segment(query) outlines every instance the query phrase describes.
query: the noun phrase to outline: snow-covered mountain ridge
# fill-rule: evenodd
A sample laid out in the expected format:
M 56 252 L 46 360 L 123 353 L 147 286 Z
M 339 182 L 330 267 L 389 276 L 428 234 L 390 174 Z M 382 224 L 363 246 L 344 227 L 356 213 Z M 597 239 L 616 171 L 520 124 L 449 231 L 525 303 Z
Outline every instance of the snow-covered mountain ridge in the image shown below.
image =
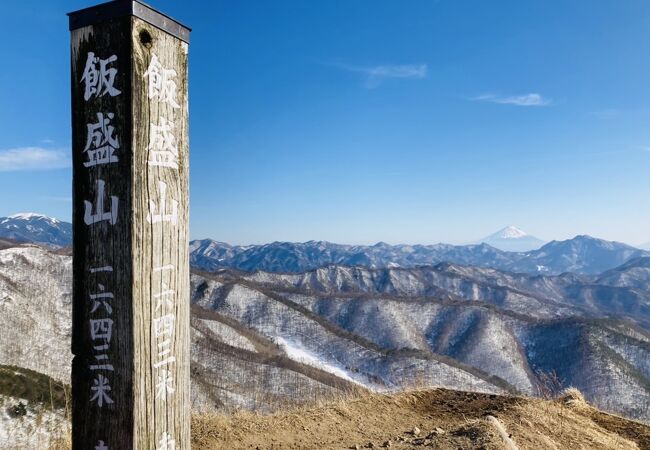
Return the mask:
M 571 240 L 553 241 L 536 250 L 525 252 L 510 252 L 499 250 L 485 243 L 472 245 L 458 246 L 446 244 L 424 245 L 391 245 L 380 243 L 372 246 L 344 245 L 320 241 L 300 243 L 275 242 L 270 244 L 251 246 L 234 246 L 209 239 L 191 241 L 190 246 L 190 260 L 193 267 L 208 271 L 223 268 L 230 268 L 246 271 L 261 270 L 282 273 L 296 273 L 314 269 L 332 264 L 373 268 L 399 267 L 410 268 L 444 262 L 516 272 L 551 275 L 572 272 L 580 274 L 596 274 L 616 267 L 634 258 L 650 256 L 650 252 L 637 249 L 622 243 L 601 240 L 587 236 L 577 236 Z
M 372 245 L 344 245 L 321 241 L 311 241 L 302 243 L 278 242 L 261 245 L 237 246 L 209 239 L 195 240 L 190 243 L 190 258 L 193 267 L 209 271 L 222 268 L 229 268 L 247 271 L 263 270 L 273 272 L 303 272 L 332 264 L 376 268 L 401 267 L 410 268 L 444 262 L 490 268 L 507 271 L 549 275 L 570 272 L 581 274 L 597 274 L 616 267 L 633 258 L 650 256 L 650 251 L 641 250 L 622 243 L 607 241 L 586 236 L 580 236 L 564 241 L 553 241 L 539 247 L 542 242 L 511 225 L 495 234 L 484 239 L 482 243 L 470 245 L 437 244 L 433 245 L 390 245 L 382 242 Z M 71 246 L 72 233 L 71 224 L 34 213 L 23 213 L 0 219 L 0 239 L 44 244 L 55 247 Z M 529 251 L 503 251 L 499 247 L 508 248 L 540 247 Z
M 597 276 L 534 276 L 446 263 L 428 267 L 373 269 L 332 265 L 293 275 L 265 272 L 246 273 L 225 269 L 212 273 L 195 272 L 192 276 L 192 388 L 194 409 L 232 410 L 240 407 L 266 411 L 288 404 L 296 404 L 350 389 L 395 390 L 415 386 L 438 386 L 486 392 L 519 392 L 534 395 L 542 389 L 544 374 L 555 373 L 565 386 L 576 385 L 591 402 L 607 410 L 650 422 L 650 293 L 650 263 L 644 257 Z M 65 381 L 69 372 L 71 258 L 39 247 L 26 245 L 0 250 L 0 364 L 29 368 Z
M 31 242 L 58 247 L 63 247 L 71 245 L 72 241 L 72 224 L 40 214 L 34 213 L 20 213 L 13 215 L 0 218 L 0 238 L 4 238 L 22 242 Z

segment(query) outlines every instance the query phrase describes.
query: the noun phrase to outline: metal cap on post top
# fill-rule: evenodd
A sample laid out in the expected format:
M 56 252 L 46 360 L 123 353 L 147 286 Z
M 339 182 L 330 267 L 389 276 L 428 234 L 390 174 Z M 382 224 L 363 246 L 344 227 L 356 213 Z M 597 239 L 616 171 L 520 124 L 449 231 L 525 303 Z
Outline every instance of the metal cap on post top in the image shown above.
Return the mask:
M 116 0 L 69 13 L 69 29 L 72 30 L 126 16 L 135 16 L 154 26 L 187 43 L 189 43 L 191 29 L 165 14 L 138 0 Z

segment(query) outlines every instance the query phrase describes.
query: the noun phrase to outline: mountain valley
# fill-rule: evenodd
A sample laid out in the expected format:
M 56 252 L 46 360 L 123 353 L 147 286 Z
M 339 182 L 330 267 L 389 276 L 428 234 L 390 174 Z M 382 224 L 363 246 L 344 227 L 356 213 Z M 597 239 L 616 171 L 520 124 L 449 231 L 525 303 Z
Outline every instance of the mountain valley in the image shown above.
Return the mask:
M 557 391 L 569 386 L 578 387 L 590 402 L 603 409 L 646 421 L 650 420 L 650 347 L 648 290 L 643 283 L 650 273 L 646 258 L 599 277 L 545 277 L 521 275 L 448 264 L 412 269 L 372 269 L 331 266 L 300 274 L 250 273 L 222 270 L 212 273 L 195 271 L 192 276 L 192 357 L 193 399 L 194 409 L 231 411 L 241 408 L 269 412 L 287 405 L 357 390 L 386 391 L 437 386 L 481 392 L 538 395 L 546 389 Z M 64 382 L 68 379 L 69 366 L 71 258 L 38 246 L 22 245 L 0 251 L 0 334 L 0 364 L 32 369 Z
M 228 414 L 243 410 L 266 413 L 342 398 L 419 389 L 444 388 L 493 395 L 553 396 L 572 386 L 579 389 L 590 404 L 608 412 L 650 424 L 650 254 L 626 245 L 580 236 L 568 241 L 548 243 L 537 250 L 522 253 L 501 251 L 486 244 L 463 246 L 392 246 L 382 243 L 372 246 L 345 246 L 325 242 L 285 243 L 239 247 L 208 240 L 191 242 L 191 366 L 193 411 L 206 414 Z M 55 386 L 69 384 L 70 362 L 72 258 L 69 246 L 20 242 L 31 236 L 0 238 L 0 368 L 7 373 L 24 373 Z M 0 447 L 8 438 L 2 432 L 18 425 L 12 411 L 23 409 L 25 382 L 0 386 L 0 402 L 6 406 L 0 417 Z M 29 409 L 22 423 L 30 430 L 39 415 Z M 61 423 L 60 415 L 48 415 L 48 423 Z M 37 234 L 32 241 L 42 240 L 41 227 L 33 227 Z M 43 221 L 40 216 L 16 220 Z

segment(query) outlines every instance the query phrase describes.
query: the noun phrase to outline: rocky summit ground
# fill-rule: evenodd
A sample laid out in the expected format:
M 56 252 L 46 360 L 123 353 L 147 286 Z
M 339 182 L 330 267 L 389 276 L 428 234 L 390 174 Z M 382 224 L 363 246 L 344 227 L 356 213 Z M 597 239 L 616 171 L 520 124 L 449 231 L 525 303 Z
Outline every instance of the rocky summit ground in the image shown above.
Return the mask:
M 216 449 L 358 449 L 367 448 L 464 450 L 469 449 L 495 450 L 592 449 L 650 449 L 650 426 L 601 412 L 587 404 L 577 390 L 569 390 L 554 401 L 511 396 L 503 396 L 434 389 L 387 395 L 366 395 L 270 415 L 259 415 L 242 411 L 231 416 L 203 414 L 194 416 L 192 426 L 192 448 L 201 450 Z

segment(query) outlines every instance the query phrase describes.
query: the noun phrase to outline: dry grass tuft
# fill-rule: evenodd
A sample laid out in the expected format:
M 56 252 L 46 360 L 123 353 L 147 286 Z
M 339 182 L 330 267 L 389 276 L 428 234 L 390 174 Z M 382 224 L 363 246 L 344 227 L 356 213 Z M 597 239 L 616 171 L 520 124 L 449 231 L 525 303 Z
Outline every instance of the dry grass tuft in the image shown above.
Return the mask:
M 566 389 L 559 395 L 557 400 L 561 403 L 567 406 L 572 407 L 582 407 L 589 406 L 583 395 L 577 388 L 571 387 Z
M 69 433 L 64 436 L 54 438 L 50 443 L 49 450 L 71 450 L 72 446 L 70 433 Z

